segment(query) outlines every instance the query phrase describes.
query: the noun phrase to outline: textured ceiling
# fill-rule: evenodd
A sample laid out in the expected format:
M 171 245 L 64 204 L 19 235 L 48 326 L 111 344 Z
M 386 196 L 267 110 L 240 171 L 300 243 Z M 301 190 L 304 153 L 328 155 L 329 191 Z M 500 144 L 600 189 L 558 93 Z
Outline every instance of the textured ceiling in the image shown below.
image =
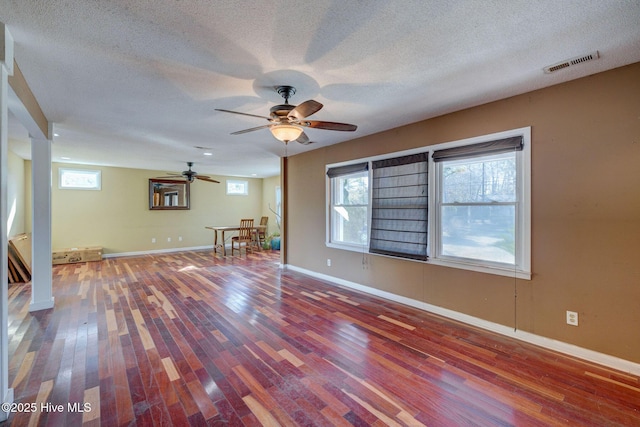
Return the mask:
M 381 0 L 252 1 L 142 0 L 100 1 L 72 0 L 0 0 L 0 18 L 15 38 L 15 58 L 48 120 L 54 123 L 53 161 L 71 157 L 68 162 L 159 170 L 183 170 L 185 161 L 194 161 L 196 170 L 210 174 L 265 177 L 279 174 L 279 157 L 285 155 L 284 144 L 274 139 L 267 129 L 234 136 L 229 133 L 267 123 L 265 119 L 215 112 L 217 107 L 266 116 L 270 107 L 283 102 L 272 86 L 293 84 L 298 90 L 290 102 L 295 105 L 312 98 L 325 105 L 312 119 L 358 124 L 356 133 L 308 129 L 312 145 L 288 144 L 288 156 L 640 61 L 640 0 L 483 0 L 473 1 Z M 598 50 L 601 58 L 551 74 L 543 74 L 542 67 Z M 27 132 L 12 119 L 10 130 L 10 148 L 24 158 L 30 158 Z

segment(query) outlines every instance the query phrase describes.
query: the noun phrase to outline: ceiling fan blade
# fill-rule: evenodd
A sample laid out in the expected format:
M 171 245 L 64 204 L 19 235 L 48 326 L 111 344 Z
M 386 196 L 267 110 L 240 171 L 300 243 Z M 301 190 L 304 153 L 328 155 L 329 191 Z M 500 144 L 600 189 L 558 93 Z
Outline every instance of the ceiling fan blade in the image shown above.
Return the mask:
M 332 122 L 320 121 L 301 121 L 299 124 L 303 126 L 314 128 L 327 130 L 344 131 L 354 131 L 358 128 L 356 125 L 343 123 Z
M 271 119 L 268 117 L 262 116 L 246 113 L 223 109 L 215 109 L 215 111 L 219 111 L 224 112 L 235 114 L 248 116 L 252 117 L 261 118 L 269 120 Z
M 207 176 L 202 176 L 198 175 L 194 177 L 197 179 L 199 179 L 204 181 L 216 183 L 220 183 L 219 181 L 212 179 L 211 178 Z
M 231 135 L 235 135 L 242 134 L 258 130 L 272 126 L 273 125 L 263 125 L 258 127 L 250 128 L 234 132 L 231 133 Z
M 307 133 L 302 132 L 300 136 L 296 139 L 297 142 L 303 145 L 307 145 L 312 143 L 312 140 L 311 142 L 306 134 Z
M 300 120 L 313 114 L 320 110 L 324 105 L 314 100 L 309 100 L 302 103 L 289 112 L 288 115 L 289 118 L 294 118 Z

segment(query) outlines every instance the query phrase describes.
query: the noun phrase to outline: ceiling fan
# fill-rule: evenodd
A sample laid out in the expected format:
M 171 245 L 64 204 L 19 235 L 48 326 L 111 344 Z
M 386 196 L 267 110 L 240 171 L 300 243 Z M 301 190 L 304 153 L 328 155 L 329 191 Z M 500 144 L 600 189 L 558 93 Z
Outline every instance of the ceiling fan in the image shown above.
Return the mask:
M 294 140 L 305 145 L 312 143 L 303 130 L 303 127 L 340 131 L 355 131 L 358 126 L 351 124 L 311 120 L 306 120 L 306 118 L 320 110 L 324 105 L 314 100 L 308 100 L 297 106 L 288 103 L 289 98 L 296 93 L 296 89 L 291 86 L 277 86 L 273 89 L 284 98 L 285 103 L 271 107 L 269 117 L 245 113 L 222 109 L 215 109 L 218 111 L 266 119 L 270 124 L 260 126 L 242 130 L 231 133 L 233 135 L 237 135 L 262 129 L 269 128 L 275 138 L 287 144 L 289 142 Z
M 189 169 L 180 173 L 174 173 L 168 172 L 173 175 L 162 177 L 159 178 L 184 178 L 187 182 L 192 183 L 196 179 L 202 180 L 207 182 L 220 183 L 219 181 L 212 179 L 208 176 L 199 175 L 197 172 L 192 170 L 193 162 L 187 162 L 188 167 Z

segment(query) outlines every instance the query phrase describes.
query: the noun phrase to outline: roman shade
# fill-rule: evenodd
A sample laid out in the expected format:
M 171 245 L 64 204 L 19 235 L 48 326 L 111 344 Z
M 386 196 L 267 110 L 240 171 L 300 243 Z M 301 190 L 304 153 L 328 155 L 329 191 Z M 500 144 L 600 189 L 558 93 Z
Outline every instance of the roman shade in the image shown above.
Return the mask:
M 426 152 L 372 162 L 373 181 L 372 186 L 372 212 L 370 245 L 369 252 L 406 258 L 426 260 L 427 256 L 428 180 L 428 154 Z
M 338 177 L 339 176 L 346 175 L 359 172 L 363 172 L 368 170 L 368 162 L 361 163 L 353 164 L 337 167 L 329 168 L 327 171 L 327 176 L 330 178 Z
M 432 158 L 434 162 L 438 162 L 452 160 L 474 157 L 480 155 L 497 154 L 512 151 L 521 151 L 523 148 L 523 136 L 517 136 L 508 138 L 468 145 L 438 150 L 434 151 Z

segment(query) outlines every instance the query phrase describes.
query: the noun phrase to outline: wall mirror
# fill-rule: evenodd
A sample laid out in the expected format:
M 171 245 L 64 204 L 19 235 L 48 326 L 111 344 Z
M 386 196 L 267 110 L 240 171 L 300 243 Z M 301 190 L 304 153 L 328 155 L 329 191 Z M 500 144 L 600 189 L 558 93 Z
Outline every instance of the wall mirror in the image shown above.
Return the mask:
M 149 210 L 186 210 L 190 209 L 190 189 L 189 182 L 183 181 L 164 179 L 155 179 L 149 179 Z

